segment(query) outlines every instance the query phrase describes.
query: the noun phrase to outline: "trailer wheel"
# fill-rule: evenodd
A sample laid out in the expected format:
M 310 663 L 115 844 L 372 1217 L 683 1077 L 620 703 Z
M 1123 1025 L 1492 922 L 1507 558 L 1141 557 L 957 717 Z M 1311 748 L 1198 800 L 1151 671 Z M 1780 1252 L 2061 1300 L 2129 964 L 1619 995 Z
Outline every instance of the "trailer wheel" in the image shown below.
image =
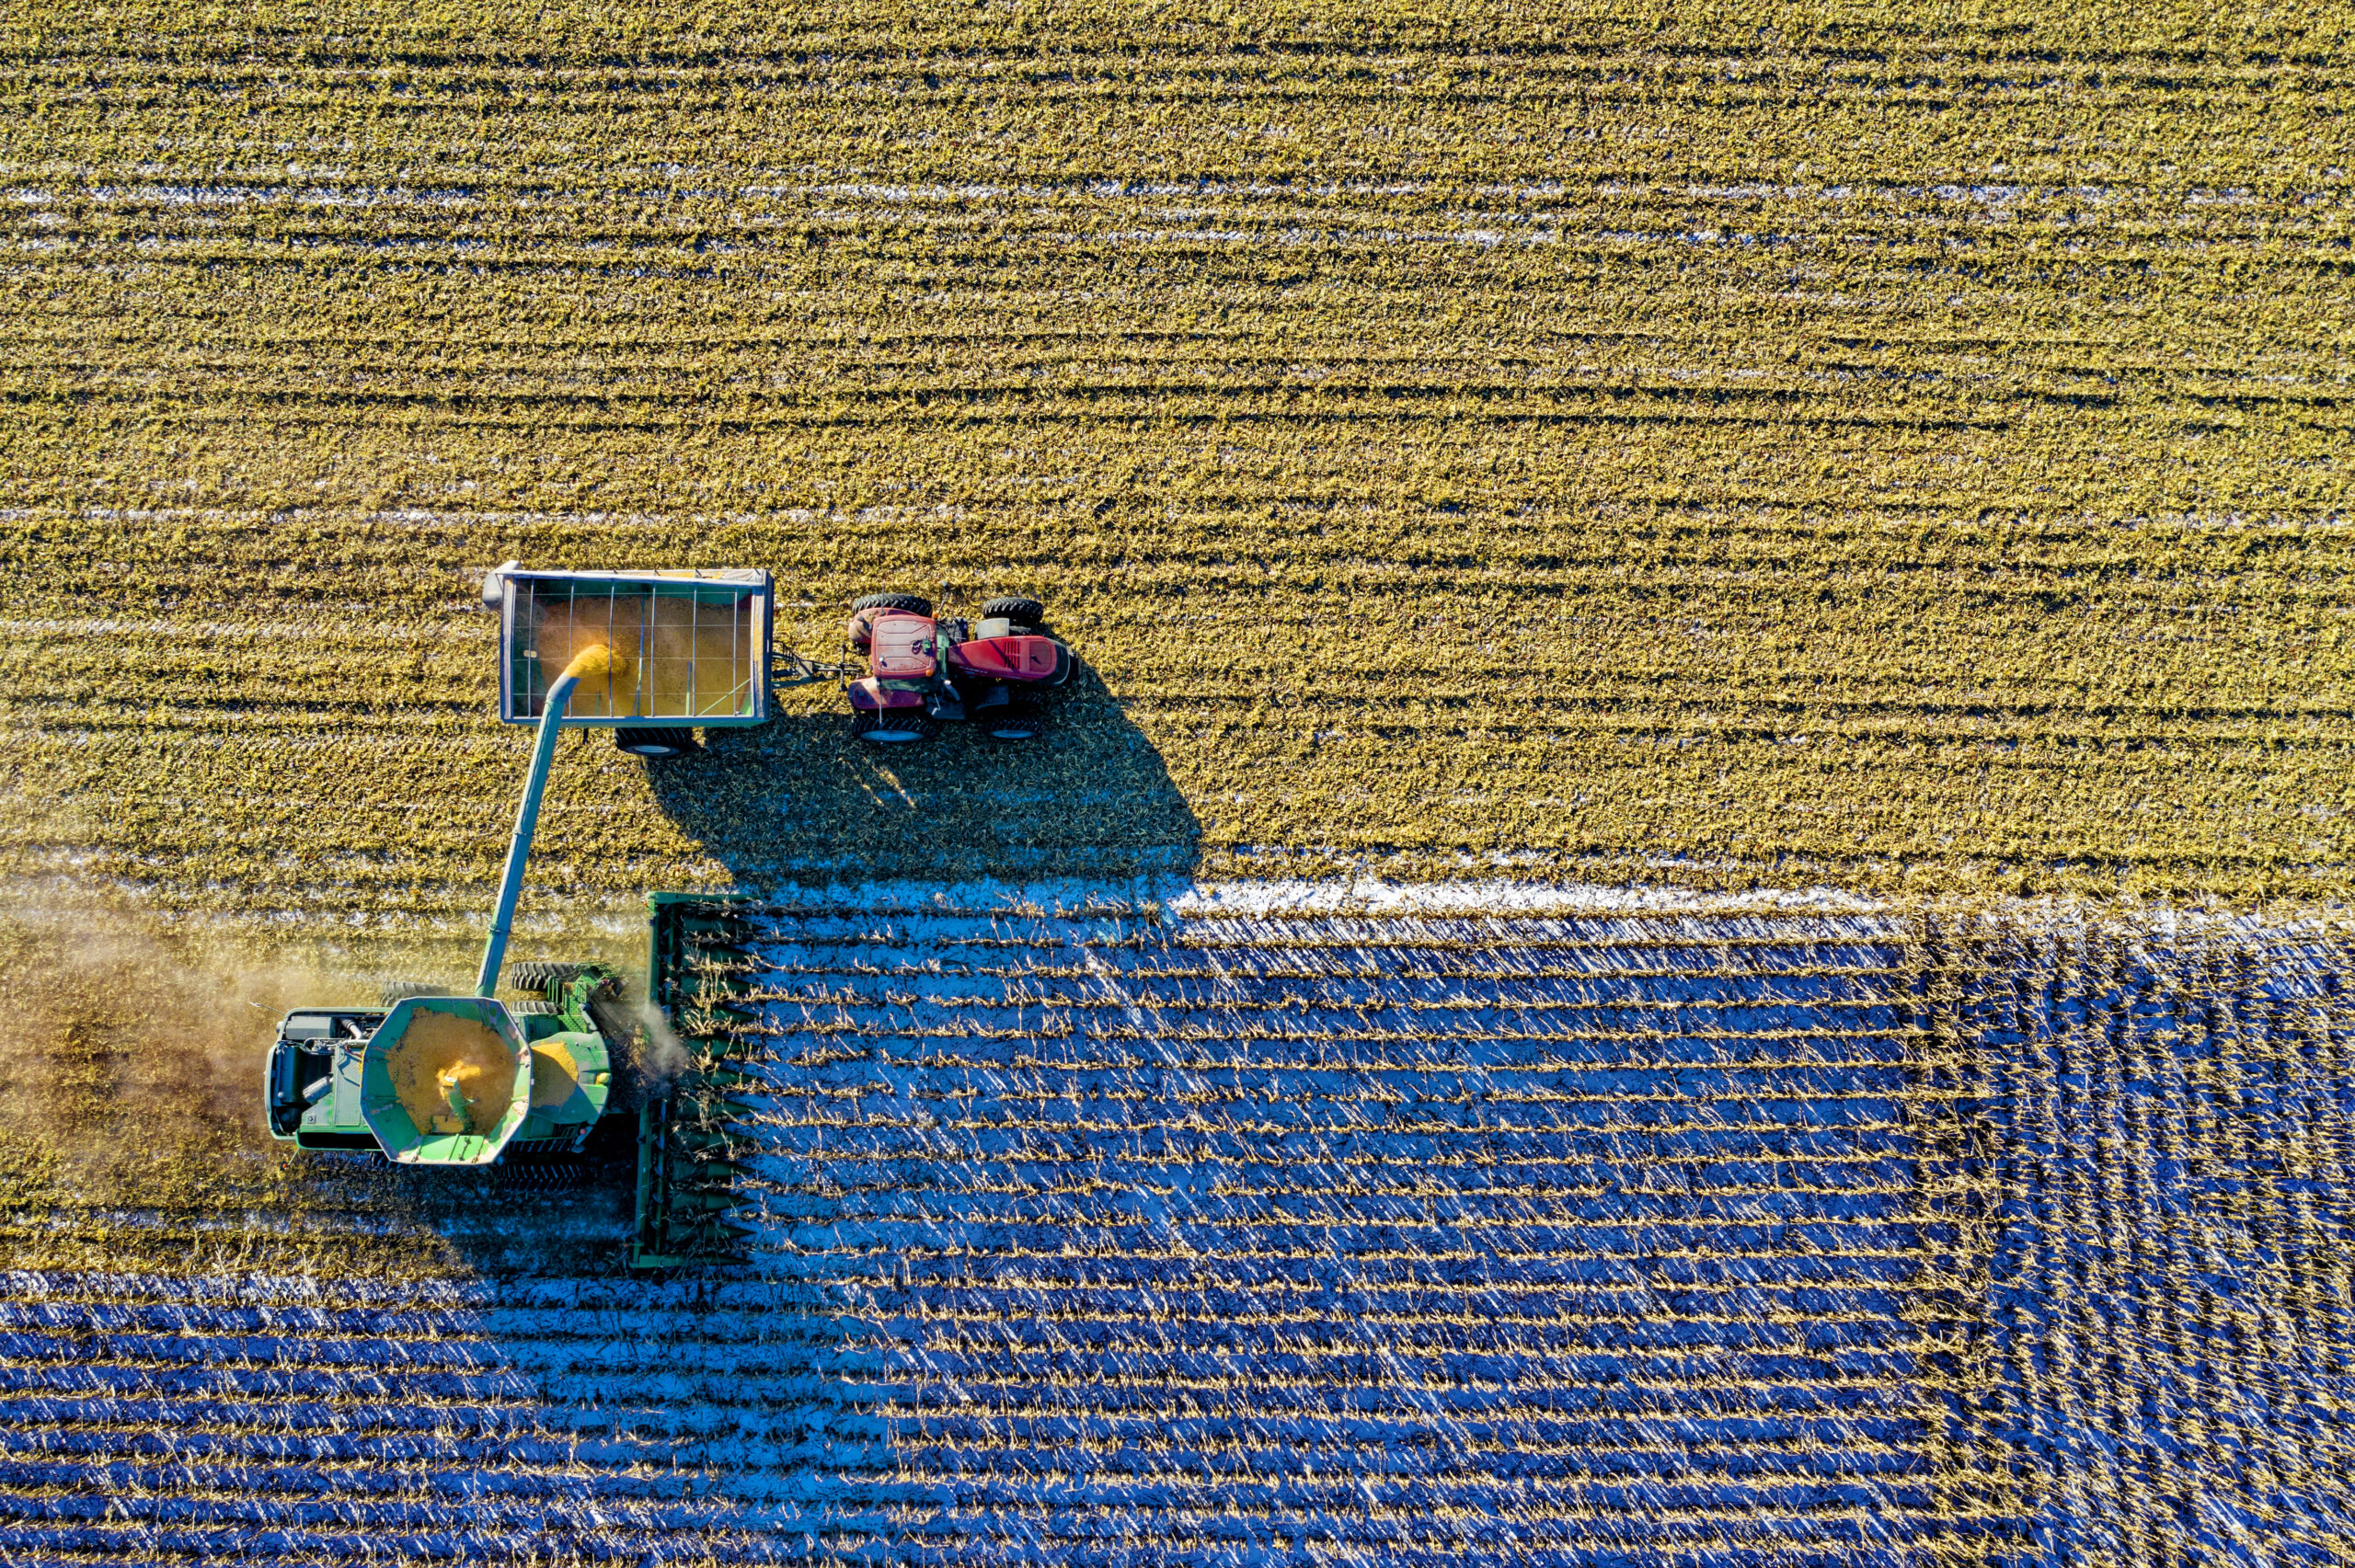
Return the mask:
M 894 709 L 855 710 L 852 715 L 851 733 L 856 738 L 876 745 L 901 745 L 920 742 L 931 738 L 937 730 L 937 722 L 921 708 L 909 707 Z
M 1019 596 L 1009 596 L 991 600 L 983 605 L 980 618 L 985 620 L 1005 618 L 1019 626 L 1035 629 L 1044 624 L 1045 606 L 1038 599 Z
M 619 750 L 646 759 L 664 759 L 691 754 L 702 749 L 689 728 L 616 728 L 614 740 Z
M 851 606 L 852 613 L 869 609 L 900 611 L 927 616 L 932 612 L 932 602 L 918 595 L 885 591 L 867 594 L 856 599 Z
M 385 985 L 380 992 L 383 1005 L 390 1007 L 403 1001 L 419 997 L 441 997 L 454 994 L 447 986 L 418 981 L 394 981 Z
M 585 972 L 587 966 L 576 964 L 545 961 L 518 961 L 508 965 L 503 982 L 511 989 L 531 991 L 545 991 L 548 986 L 568 981 Z

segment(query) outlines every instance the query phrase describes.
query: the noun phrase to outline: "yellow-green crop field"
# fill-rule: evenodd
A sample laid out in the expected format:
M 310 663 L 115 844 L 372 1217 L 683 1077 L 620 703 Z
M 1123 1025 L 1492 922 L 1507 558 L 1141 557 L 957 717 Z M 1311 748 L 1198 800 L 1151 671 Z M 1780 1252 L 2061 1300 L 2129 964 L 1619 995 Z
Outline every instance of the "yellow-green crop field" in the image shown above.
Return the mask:
M 2355 1031 L 2346 1008 L 2355 746 L 2349 429 L 2355 422 L 2355 6 L 2294 6 L 1034 5 L 31 3 L 0 13 L 0 1551 L 52 1562 L 1074 1561 L 2167 1563 L 2347 1557 Z M 556 762 L 516 954 L 643 960 L 647 890 L 747 892 L 676 1016 L 695 1140 L 634 1139 L 573 1188 L 267 1143 L 258 1060 L 280 1015 L 468 966 L 531 742 L 494 719 L 496 633 L 477 586 L 508 558 L 544 567 L 767 567 L 788 645 L 828 659 L 856 594 L 1038 595 L 1088 667 L 1039 745 L 862 752 L 830 687 L 783 692 L 775 721 L 655 763 L 575 734 Z M 745 1242 L 741 1265 L 630 1275 L 632 1178 L 664 1150 L 696 1222 Z M 307 1106 L 362 1094 L 302 1063 L 281 1058 Z
M 1238 876 L 1349 865 L 1410 876 L 1504 866 L 1558 878 L 2262 898 L 2344 896 L 2351 880 L 2349 469 L 2350 74 L 2344 7 L 1957 7 L 1919 22 L 1901 9 L 1315 8 L 1175 14 L 1026 6 L 546 8 L 447 4 L 398 22 L 316 6 L 17 8 L 0 31 L 0 356 L 5 356 L 0 690 L 7 870 L 128 890 L 155 907 L 330 921 L 473 911 L 493 877 L 528 738 L 491 723 L 493 623 L 467 606 L 488 566 L 733 565 L 775 570 L 788 638 L 824 656 L 856 591 L 1040 592 L 1098 675 L 1043 752 L 986 753 L 963 737 L 886 765 L 856 754 L 825 689 L 693 768 L 649 769 L 586 737 L 560 757 L 531 897 L 610 904 L 647 889 L 815 874 L 1186 867 Z

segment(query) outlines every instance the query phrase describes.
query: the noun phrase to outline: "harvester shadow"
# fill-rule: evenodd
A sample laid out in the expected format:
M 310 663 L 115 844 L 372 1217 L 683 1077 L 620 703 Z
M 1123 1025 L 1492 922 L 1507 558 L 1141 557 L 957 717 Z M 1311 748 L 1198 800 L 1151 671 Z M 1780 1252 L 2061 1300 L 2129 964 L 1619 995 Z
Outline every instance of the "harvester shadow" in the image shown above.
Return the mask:
M 1046 733 L 1026 742 L 994 742 L 969 726 L 948 724 L 930 741 L 885 749 L 853 738 L 844 711 L 789 713 L 757 729 L 712 732 L 704 753 L 647 764 L 656 802 L 749 892 L 787 883 L 1187 876 L 1200 864 L 1200 826 L 1155 748 L 1097 675 L 1083 667 L 1051 701 Z
M 395 1275 L 421 1271 L 476 1280 L 507 1277 L 559 1277 L 578 1273 L 587 1259 L 607 1273 L 620 1273 L 632 1215 L 635 1116 L 601 1128 L 580 1158 L 535 1162 L 505 1162 L 488 1168 L 397 1167 L 372 1153 L 303 1155 L 292 1207 L 360 1223 L 362 1237 L 341 1237 L 340 1265 L 350 1266 L 353 1253 L 364 1253 Z

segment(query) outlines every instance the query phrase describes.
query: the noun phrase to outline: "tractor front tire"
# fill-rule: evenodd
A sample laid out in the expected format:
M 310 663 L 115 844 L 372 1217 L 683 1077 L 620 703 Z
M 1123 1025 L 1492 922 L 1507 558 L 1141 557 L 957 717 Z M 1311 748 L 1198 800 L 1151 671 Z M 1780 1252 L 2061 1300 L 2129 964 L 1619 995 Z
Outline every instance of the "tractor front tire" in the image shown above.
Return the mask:
M 650 760 L 669 759 L 694 753 L 702 750 L 690 728 L 673 727 L 670 728 L 617 728 L 615 732 L 615 742 L 617 749 L 626 753 Z
M 927 616 L 933 612 L 931 601 L 920 596 L 893 592 L 876 592 L 862 596 L 853 601 L 851 608 L 853 613 L 870 609 L 899 611 Z
M 921 708 L 906 707 L 893 709 L 853 710 L 850 733 L 856 738 L 873 745 L 904 745 L 921 742 L 931 738 L 937 730 L 937 721 Z
M 507 966 L 503 982 L 511 989 L 544 993 L 549 986 L 568 981 L 585 972 L 586 965 L 545 961 L 517 961 Z
M 440 997 L 453 994 L 447 986 L 420 981 L 396 981 L 384 984 L 380 993 L 383 1005 L 390 1007 L 403 1001 L 419 997 Z
M 1035 598 L 1009 596 L 991 600 L 983 605 L 980 618 L 985 620 L 1002 618 L 1011 621 L 1018 626 L 1035 629 L 1045 624 L 1045 605 Z

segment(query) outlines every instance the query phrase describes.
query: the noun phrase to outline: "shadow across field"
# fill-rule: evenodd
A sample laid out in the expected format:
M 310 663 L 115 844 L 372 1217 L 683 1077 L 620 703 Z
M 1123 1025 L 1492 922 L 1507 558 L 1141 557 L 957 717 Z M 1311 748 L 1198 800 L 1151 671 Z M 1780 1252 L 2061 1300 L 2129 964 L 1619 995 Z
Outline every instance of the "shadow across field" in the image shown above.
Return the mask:
M 948 725 L 930 742 L 882 749 L 853 739 L 845 710 L 784 715 L 759 729 L 709 732 L 704 754 L 648 763 L 646 773 L 659 806 L 746 890 L 812 879 L 952 878 L 1065 876 L 1105 877 L 1189 874 L 1200 862 L 1200 825 L 1155 749 L 1095 673 L 1083 667 L 1052 700 L 1051 727 L 1028 743 L 994 742 L 964 725 Z

